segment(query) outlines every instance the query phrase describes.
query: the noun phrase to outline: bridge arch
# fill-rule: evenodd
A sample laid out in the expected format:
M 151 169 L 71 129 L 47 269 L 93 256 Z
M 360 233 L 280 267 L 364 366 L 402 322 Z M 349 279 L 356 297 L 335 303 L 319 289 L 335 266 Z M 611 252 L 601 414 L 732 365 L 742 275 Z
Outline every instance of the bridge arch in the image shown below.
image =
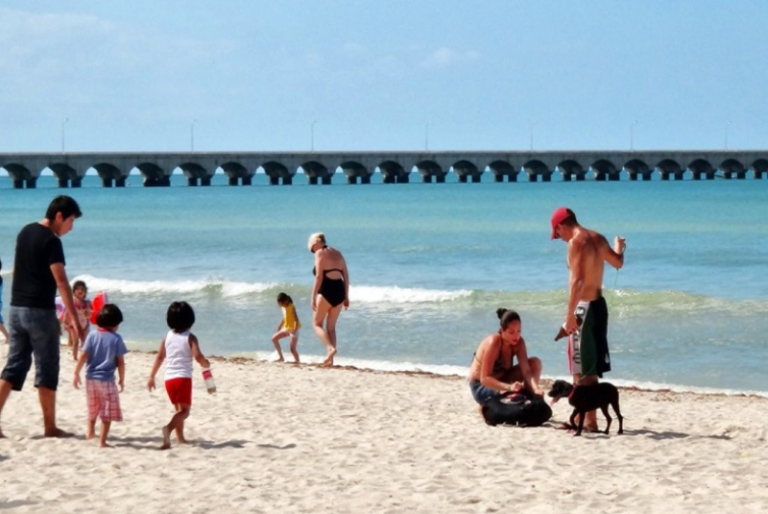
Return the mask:
M 104 187 L 111 187 L 113 183 L 118 187 L 125 187 L 127 175 L 122 172 L 118 167 L 110 163 L 104 162 L 98 162 L 92 166 L 100 178 Z
M 625 163 L 623 167 L 627 173 L 630 181 L 636 181 L 640 177 L 643 181 L 647 181 L 651 180 L 652 171 L 647 163 L 640 159 L 631 159 Z
M 620 169 L 615 166 L 612 162 L 606 159 L 599 159 L 592 163 L 590 167 L 594 175 L 594 179 L 597 181 L 618 181 L 620 178 Z
M 136 166 L 143 177 L 143 183 L 144 187 L 170 187 L 170 173 L 166 173 L 160 166 L 150 162 L 142 162 Z
M 193 162 L 184 162 L 178 166 L 187 179 L 188 186 L 196 186 L 199 184 L 205 186 L 210 186 L 213 173 L 208 171 L 200 164 Z
M 282 182 L 283 185 L 292 185 L 292 180 L 296 173 L 296 170 L 289 170 L 285 165 L 280 162 L 274 161 L 269 161 L 261 165 L 265 173 L 269 178 L 270 185 L 278 185 Z
M 462 160 L 457 161 L 452 165 L 453 171 L 457 174 L 459 182 L 464 183 L 470 181 L 473 183 L 480 183 L 482 179 L 482 174 L 484 173 L 484 169 L 480 169 L 472 162 L 463 158 Z
M 2 166 L 7 172 L 13 183 L 14 188 L 19 189 L 26 187 L 27 188 L 32 189 L 36 188 L 37 179 L 39 175 L 35 175 L 28 167 L 22 164 L 13 162 L 3 163 Z
M 308 183 L 311 185 L 316 185 L 321 182 L 324 185 L 331 185 L 332 175 L 336 173 L 336 168 L 331 169 L 319 162 L 314 160 L 311 160 L 300 165 L 308 179 Z
M 242 185 L 251 185 L 256 171 L 250 172 L 245 166 L 238 162 L 234 161 L 228 161 L 218 165 L 228 180 L 228 184 L 234 186 L 238 185 L 238 183 L 242 183 Z
M 366 168 L 362 163 L 352 160 L 345 161 L 339 166 L 346 177 L 348 184 L 357 184 L 359 178 L 361 184 L 370 184 L 373 171 Z
M 505 176 L 509 182 L 517 182 L 517 177 L 519 172 L 520 171 L 507 161 L 499 160 L 491 161 L 488 166 L 494 177 L 494 182 L 503 182 Z
M 765 172 L 767 178 L 768 176 L 768 159 L 757 159 L 750 165 L 750 169 L 753 171 L 753 175 L 755 179 L 760 179 Z
M 523 171 L 528 174 L 529 180 L 531 182 L 537 182 L 540 176 L 543 182 L 550 182 L 553 171 L 545 164 L 541 160 L 533 159 L 523 164 Z
M 570 181 L 574 179 L 577 181 L 585 181 L 586 172 L 581 165 L 581 164 L 574 160 L 570 159 L 566 159 L 557 164 L 555 168 L 557 170 L 562 174 L 562 181 Z
M 81 187 L 82 183 L 82 175 L 79 174 L 76 169 L 66 162 L 53 162 L 48 165 L 48 167 L 56 177 L 60 188 L 67 188 L 71 183 L 71 187 L 76 188 Z
M 425 159 L 417 162 L 415 165 L 416 170 L 422 177 L 422 183 L 431 183 L 434 176 L 437 183 L 444 183 L 447 174 L 447 170 L 444 170 L 436 161 L 429 159 Z
M 719 168 L 723 173 L 725 178 L 728 179 L 736 178 L 737 179 L 744 179 L 746 176 L 746 170 L 743 164 L 734 158 L 724 160 L 719 166 Z
M 699 180 L 703 179 L 711 180 L 715 178 L 715 170 L 711 163 L 704 159 L 700 158 L 692 161 L 687 168 L 691 171 L 693 180 Z
M 408 183 L 410 171 L 406 171 L 399 163 L 390 160 L 380 163 L 378 166 L 383 178 L 383 183 L 387 184 L 402 183 Z
M 672 159 L 664 159 L 657 163 L 654 169 L 658 169 L 661 176 L 661 180 L 667 181 L 672 177 L 676 180 L 683 180 L 684 170 L 678 162 Z

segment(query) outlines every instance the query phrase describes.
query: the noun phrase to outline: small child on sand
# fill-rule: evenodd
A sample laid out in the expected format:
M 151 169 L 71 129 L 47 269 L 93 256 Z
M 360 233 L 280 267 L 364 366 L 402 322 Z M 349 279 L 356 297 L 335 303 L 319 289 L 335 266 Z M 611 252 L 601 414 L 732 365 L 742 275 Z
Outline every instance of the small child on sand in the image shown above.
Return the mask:
M 277 295 L 277 303 L 282 309 L 283 313 L 283 317 L 277 328 L 277 332 L 272 337 L 272 341 L 279 356 L 278 362 L 283 362 L 284 358 L 279 340 L 286 337 L 290 337 L 290 350 L 294 358 L 296 364 L 300 364 L 299 355 L 297 351 L 298 333 L 301 326 L 294 304 L 290 296 L 283 292 Z
M 87 299 L 87 287 L 84 281 L 78 280 L 73 283 L 72 289 L 73 291 L 73 299 L 78 321 L 80 325 L 86 328 L 86 334 L 90 325 L 89 320 L 93 311 L 91 301 Z M 76 327 L 68 323 L 66 327 L 68 334 L 68 344 L 72 349 L 72 353 L 75 360 L 77 360 L 80 341 Z M 60 320 L 66 320 L 66 313 L 63 309 L 60 314 Z
M 165 386 L 168 396 L 176 411 L 169 423 L 162 428 L 163 441 L 161 449 L 167 449 L 171 447 L 170 432 L 175 431 L 178 443 L 187 444 L 183 434 L 184 424 L 190 413 L 192 398 L 192 382 L 193 360 L 197 361 L 203 368 L 210 368 L 210 363 L 200 351 L 197 337 L 189 331 L 196 320 L 194 312 L 188 302 L 172 302 L 167 311 L 167 323 L 170 329 L 162 341 L 156 358 L 153 364 L 147 387 L 151 392 L 155 387 L 155 376 L 163 362 L 167 358 L 165 374 Z
M 95 425 L 97 417 L 101 417 L 102 425 L 100 439 L 100 447 L 110 447 L 106 442 L 112 421 L 122 421 L 122 416 L 117 385 L 119 385 L 119 392 L 123 392 L 125 373 L 124 356 L 128 351 L 121 336 L 115 332 L 124 319 L 120 310 L 115 304 L 105 304 L 97 318 L 98 330 L 88 334 L 74 372 L 73 386 L 78 389 L 81 383 L 80 372 L 83 366 L 87 364 L 86 375 L 86 385 L 88 412 L 88 426 L 86 438 L 92 440 L 95 436 Z M 119 382 L 115 385 L 115 372 L 117 368 Z

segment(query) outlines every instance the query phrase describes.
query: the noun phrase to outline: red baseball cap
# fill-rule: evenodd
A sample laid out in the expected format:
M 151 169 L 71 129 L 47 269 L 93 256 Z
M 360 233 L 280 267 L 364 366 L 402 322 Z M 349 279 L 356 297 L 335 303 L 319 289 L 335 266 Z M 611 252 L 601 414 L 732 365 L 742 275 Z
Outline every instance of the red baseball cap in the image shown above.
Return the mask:
M 569 208 L 565 207 L 558 207 L 553 213 L 551 217 L 551 225 L 552 231 L 551 236 L 551 240 L 557 239 L 559 237 L 557 234 L 557 227 L 564 221 L 569 218 L 575 217 L 574 213 Z

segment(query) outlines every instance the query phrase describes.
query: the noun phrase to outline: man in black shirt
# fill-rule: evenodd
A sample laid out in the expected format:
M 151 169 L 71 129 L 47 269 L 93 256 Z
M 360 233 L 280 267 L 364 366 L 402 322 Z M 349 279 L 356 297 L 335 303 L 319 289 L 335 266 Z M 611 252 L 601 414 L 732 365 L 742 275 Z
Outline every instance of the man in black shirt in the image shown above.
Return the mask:
M 84 339 L 86 328 L 79 324 L 75 311 L 72 293 L 66 273 L 63 248 L 60 238 L 72 230 L 75 219 L 82 215 L 76 200 L 67 196 L 57 196 L 50 204 L 43 220 L 25 226 L 18 235 L 16 248 L 9 319 L 10 343 L 6 365 L 0 376 L 0 414 L 12 390 L 20 391 L 31 366 L 33 355 L 35 362 L 35 381 L 43 414 L 45 437 L 62 437 L 70 435 L 56 427 L 55 412 L 56 391 L 58 384 L 60 353 L 59 326 L 55 306 L 55 297 L 57 288 L 73 324 L 78 328 L 79 336 Z

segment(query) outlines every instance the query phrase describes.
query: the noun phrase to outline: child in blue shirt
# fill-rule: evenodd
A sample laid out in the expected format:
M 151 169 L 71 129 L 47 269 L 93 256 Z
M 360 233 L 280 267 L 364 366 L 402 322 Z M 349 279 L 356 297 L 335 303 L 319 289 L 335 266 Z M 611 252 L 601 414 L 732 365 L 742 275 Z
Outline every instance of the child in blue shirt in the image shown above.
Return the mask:
M 87 439 L 95 439 L 95 425 L 97 417 L 101 418 L 102 426 L 100 437 L 100 447 L 109 447 L 106 441 L 112 421 L 122 421 L 122 416 L 117 385 L 119 385 L 119 392 L 123 392 L 125 372 L 124 356 L 128 351 L 121 336 L 115 332 L 124 318 L 119 308 L 113 304 L 105 304 L 97 317 L 98 330 L 88 333 L 74 372 L 74 387 L 78 388 L 81 383 L 80 372 L 83 366 L 87 364 L 86 379 L 86 386 L 88 409 L 88 424 Z M 118 384 L 115 383 L 115 369 L 118 374 Z

